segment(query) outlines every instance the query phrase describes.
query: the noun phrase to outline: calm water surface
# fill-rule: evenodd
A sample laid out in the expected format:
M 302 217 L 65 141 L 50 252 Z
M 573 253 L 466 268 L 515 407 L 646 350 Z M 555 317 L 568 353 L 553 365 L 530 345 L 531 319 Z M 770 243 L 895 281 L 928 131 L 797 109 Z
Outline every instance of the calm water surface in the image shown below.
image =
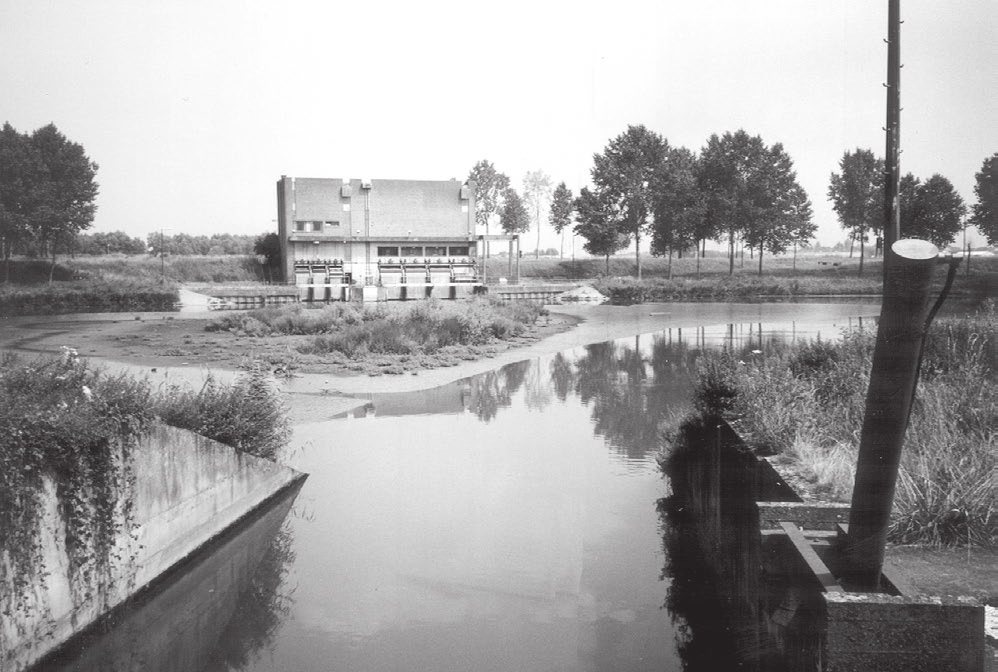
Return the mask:
M 371 395 L 366 406 L 344 417 L 301 424 L 295 428 L 296 467 L 311 474 L 282 524 L 268 523 L 271 542 L 264 550 L 233 550 L 225 567 L 171 598 L 170 607 L 153 607 L 164 632 L 159 650 L 140 655 L 141 668 L 124 664 L 114 669 L 293 670 L 614 670 L 684 670 L 680 644 L 690 637 L 682 614 L 665 609 L 670 586 L 657 501 L 669 492 L 655 461 L 659 424 L 677 419 L 688 409 L 690 349 L 727 343 L 749 356 L 778 342 L 813 337 L 834 338 L 862 314 L 870 321 L 877 308 L 805 305 L 786 320 L 671 329 L 587 346 L 502 367 L 495 371 L 423 392 Z M 89 656 L 108 662 L 142 639 L 119 634 L 130 627 L 126 613 L 117 620 L 118 642 L 102 654 L 100 641 L 88 643 Z M 225 623 L 217 633 L 199 627 L 182 637 L 171 623 L 216 608 L 209 619 Z M 175 651 L 180 647 L 200 651 L 178 666 Z M 231 606 L 219 611 L 217 605 L 231 596 Z

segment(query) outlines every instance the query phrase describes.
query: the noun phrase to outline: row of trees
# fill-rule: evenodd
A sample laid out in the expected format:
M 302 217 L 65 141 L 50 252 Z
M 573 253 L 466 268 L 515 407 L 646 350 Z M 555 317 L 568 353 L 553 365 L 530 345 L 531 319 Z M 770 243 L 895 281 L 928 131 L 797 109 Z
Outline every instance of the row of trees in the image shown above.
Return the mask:
M 881 238 L 884 224 L 884 161 L 868 149 L 859 149 L 845 152 L 839 163 L 840 171 L 831 175 L 828 196 L 842 226 L 853 239 L 860 242 L 860 274 L 863 269 L 865 244 L 870 236 Z M 939 174 L 934 174 L 924 182 L 909 172 L 900 179 L 898 192 L 901 236 L 905 238 L 918 238 L 929 241 L 941 248 L 951 244 L 965 226 L 979 220 L 983 223 L 987 217 L 975 215 L 971 220 L 965 220 L 967 207 L 948 179 Z M 979 200 L 982 177 L 978 173 L 978 191 Z M 982 207 L 980 201 L 974 213 Z
M 16 247 L 30 243 L 51 258 L 54 271 L 57 252 L 67 247 L 79 232 L 91 226 L 96 208 L 94 201 L 98 191 L 96 179 L 97 165 L 87 157 L 82 146 L 67 139 L 52 123 L 29 133 L 21 133 L 5 122 L 0 132 L 0 251 L 4 264 L 4 279 L 9 279 L 9 260 Z
M 611 140 L 602 153 L 595 154 L 591 176 L 593 188 L 585 187 L 573 201 L 569 190 L 560 184 L 557 205 L 552 207 L 552 226 L 563 228 L 570 217 L 565 213 L 574 212 L 575 232 L 584 238 L 586 252 L 606 258 L 634 242 L 638 277 L 641 273 L 641 238 L 650 237 L 652 255 L 662 256 L 702 250 L 707 239 L 727 242 L 729 253 L 729 272 L 733 273 L 736 243 L 758 251 L 760 273 L 764 251 L 773 254 L 785 252 L 790 246 L 807 244 L 816 228 L 812 221 L 811 204 L 804 189 L 798 184 L 792 161 L 780 143 L 767 146 L 759 136 L 751 136 L 743 130 L 711 136 L 698 155 L 684 147 L 674 147 L 663 137 L 639 124 Z
M 668 255 L 701 249 L 707 239 L 723 239 L 728 242 L 733 272 L 736 241 L 759 251 L 760 271 L 763 252 L 781 253 L 794 244 L 806 244 L 814 232 L 809 199 L 796 180 L 792 161 L 779 143 L 770 146 L 742 131 L 711 136 L 699 156 L 684 147 L 672 147 L 665 138 L 643 126 L 630 126 L 625 133 L 611 140 L 603 152 L 595 155 L 591 175 L 593 188 L 585 187 L 576 198 L 563 181 L 552 189 L 550 178 L 541 171 L 531 171 L 524 177 L 522 197 L 489 161 L 479 161 L 468 176 L 477 183 L 476 220 L 488 232 L 497 215 L 503 232 L 511 234 L 529 230 L 532 221 L 538 233 L 538 254 L 540 249 L 541 212 L 549 204 L 548 222 L 560 236 L 574 223 L 574 232 L 585 240 L 584 249 L 591 254 L 607 258 L 634 242 L 638 277 L 641 273 L 641 242 L 649 236 L 653 255 Z
M 574 224 L 574 232 L 583 238 L 586 252 L 606 258 L 634 243 L 638 277 L 641 273 L 641 242 L 649 237 L 651 254 L 661 256 L 696 251 L 702 255 L 707 239 L 728 243 L 729 273 L 733 272 L 736 244 L 758 252 L 760 274 L 764 252 L 777 255 L 792 247 L 808 245 L 815 231 L 811 201 L 797 180 L 792 160 L 779 142 L 771 145 L 743 130 L 711 136 L 699 153 L 670 145 L 665 138 L 639 124 L 611 140 L 601 153 L 595 154 L 591 171 L 592 187 L 584 187 L 576 198 L 563 182 L 552 189 L 551 179 L 540 170 L 526 173 L 521 197 L 508 177 L 484 159 L 475 165 L 468 177 L 478 183 L 476 220 L 488 234 L 496 218 L 504 233 L 522 233 L 536 226 L 540 253 L 541 212 L 549 205 L 547 222 L 559 235 Z M 965 226 L 975 224 L 993 244 L 998 244 L 998 157 L 998 153 L 984 161 L 975 189 L 978 201 L 967 220 L 967 207 L 948 179 L 936 173 L 924 181 L 909 173 L 900 180 L 901 236 L 925 239 L 942 248 L 951 243 Z M 884 161 L 865 148 L 843 153 L 838 173 L 832 173 L 827 194 L 843 228 L 861 244 L 859 273 L 863 273 L 863 242 L 882 233 Z

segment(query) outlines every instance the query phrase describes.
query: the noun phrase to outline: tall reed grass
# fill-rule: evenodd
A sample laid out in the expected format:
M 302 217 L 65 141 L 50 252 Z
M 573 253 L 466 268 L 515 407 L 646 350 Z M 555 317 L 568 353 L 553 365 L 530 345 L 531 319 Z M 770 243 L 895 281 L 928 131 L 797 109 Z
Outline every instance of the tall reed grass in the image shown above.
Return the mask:
M 998 363 L 995 358 L 997 317 L 994 301 L 970 317 L 939 320 L 930 331 L 900 470 L 890 536 L 896 542 L 998 544 L 998 392 Z M 696 403 L 703 412 L 718 412 L 735 421 L 749 443 L 761 451 L 789 454 L 810 474 L 820 495 L 843 500 L 850 499 L 875 333 L 861 330 L 845 334 L 840 343 L 815 342 L 799 347 L 778 348 L 766 353 L 734 352 L 705 353 L 697 365 Z

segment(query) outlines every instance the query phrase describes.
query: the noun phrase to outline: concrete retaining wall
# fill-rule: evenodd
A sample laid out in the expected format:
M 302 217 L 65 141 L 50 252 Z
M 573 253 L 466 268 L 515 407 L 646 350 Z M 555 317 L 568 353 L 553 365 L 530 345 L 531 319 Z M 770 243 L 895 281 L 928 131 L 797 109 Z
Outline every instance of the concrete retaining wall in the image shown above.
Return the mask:
M 88 626 L 105 613 L 146 586 L 277 493 L 304 478 L 303 474 L 269 461 L 242 454 L 232 448 L 184 430 L 159 425 L 131 452 L 130 464 L 134 477 L 129 487 L 134 529 L 121 531 L 112 552 L 111 579 L 86 586 L 72 585 L 65 540 L 66 526 L 58 510 L 54 484 L 47 484 L 41 532 L 46 577 L 34 586 L 34 603 L 27 613 L 0 614 L 0 670 L 22 670 Z

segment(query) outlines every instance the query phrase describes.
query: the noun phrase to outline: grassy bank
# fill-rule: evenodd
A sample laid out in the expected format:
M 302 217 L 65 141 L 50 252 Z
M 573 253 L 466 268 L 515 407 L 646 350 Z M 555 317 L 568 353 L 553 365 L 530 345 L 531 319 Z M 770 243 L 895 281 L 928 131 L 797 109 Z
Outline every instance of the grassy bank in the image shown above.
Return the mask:
M 177 288 L 172 285 L 165 286 L 128 280 L 111 281 L 101 280 L 76 280 L 33 285 L 0 284 L 0 315 L 38 315 L 83 312 L 165 311 L 172 310 L 174 305 L 179 299 Z
M 937 320 L 929 335 L 916 401 L 907 433 L 889 538 L 895 542 L 998 545 L 998 407 L 998 364 L 996 348 L 998 318 L 993 301 L 975 314 L 962 319 Z M 847 502 L 850 498 L 875 333 L 855 330 L 838 343 L 819 342 L 769 351 L 708 352 L 698 361 L 696 402 L 702 411 L 719 413 L 730 419 L 750 444 L 762 452 L 786 454 L 802 467 L 818 496 Z
M 298 355 L 341 365 L 350 370 L 374 373 L 402 373 L 409 370 L 453 364 L 462 359 L 477 359 L 488 353 L 486 349 L 493 343 L 513 340 L 524 335 L 545 311 L 534 303 L 504 303 L 495 299 L 477 298 L 469 301 L 452 302 L 432 301 L 366 305 L 339 303 L 310 308 L 295 304 L 222 315 L 206 324 L 207 331 L 227 331 L 239 336 L 261 337 L 299 337 L 288 343 Z

